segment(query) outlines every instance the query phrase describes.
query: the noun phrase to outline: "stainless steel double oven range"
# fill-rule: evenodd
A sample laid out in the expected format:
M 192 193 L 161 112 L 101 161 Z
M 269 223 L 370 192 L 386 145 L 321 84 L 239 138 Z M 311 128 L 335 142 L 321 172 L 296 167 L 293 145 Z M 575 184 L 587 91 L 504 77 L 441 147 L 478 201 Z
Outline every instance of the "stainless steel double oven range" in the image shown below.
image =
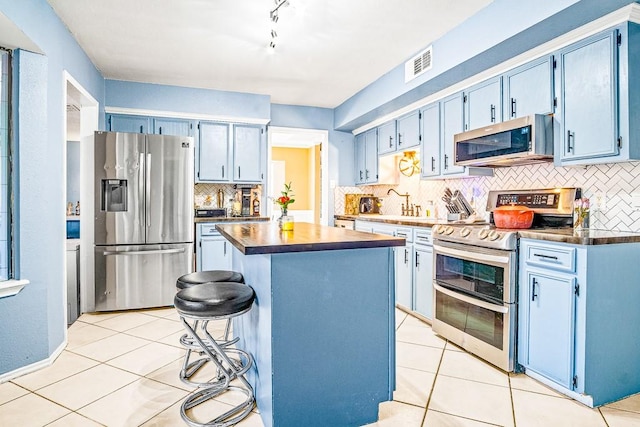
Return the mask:
M 433 330 L 450 341 L 505 371 L 515 371 L 516 365 L 518 255 L 518 230 L 498 230 L 492 225 L 441 224 L 433 227 L 434 279 L 434 315 L 432 325 Z M 490 191 L 486 211 L 491 212 L 497 207 L 511 204 L 524 205 L 534 210 L 534 227 L 544 229 L 571 226 L 573 200 L 580 195 L 580 188 L 558 188 L 556 189 L 498 191 Z

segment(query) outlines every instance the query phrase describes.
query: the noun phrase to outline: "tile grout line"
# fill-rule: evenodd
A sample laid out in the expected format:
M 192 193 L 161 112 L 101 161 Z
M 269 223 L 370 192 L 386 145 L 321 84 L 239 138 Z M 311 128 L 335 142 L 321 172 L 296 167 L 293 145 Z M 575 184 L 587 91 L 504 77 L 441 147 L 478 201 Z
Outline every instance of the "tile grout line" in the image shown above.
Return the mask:
M 429 410 L 429 405 L 430 405 L 433 394 L 438 377 L 439 371 L 444 357 L 446 346 L 446 341 L 445 345 L 442 350 L 436 371 L 433 383 L 431 387 L 427 401 L 425 405 L 425 408 L 421 423 L 422 427 L 425 423 L 427 414 Z

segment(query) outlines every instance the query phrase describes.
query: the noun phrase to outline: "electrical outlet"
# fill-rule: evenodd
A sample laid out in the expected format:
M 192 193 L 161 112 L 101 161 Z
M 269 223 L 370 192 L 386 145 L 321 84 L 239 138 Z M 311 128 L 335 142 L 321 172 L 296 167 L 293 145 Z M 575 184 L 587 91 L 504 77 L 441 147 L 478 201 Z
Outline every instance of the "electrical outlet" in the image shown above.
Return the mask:
M 606 193 L 600 192 L 596 192 L 593 196 L 591 200 L 591 208 L 595 210 L 606 210 L 607 208 L 607 200 Z
M 636 210 L 640 210 L 640 193 L 632 193 L 631 196 L 631 206 Z

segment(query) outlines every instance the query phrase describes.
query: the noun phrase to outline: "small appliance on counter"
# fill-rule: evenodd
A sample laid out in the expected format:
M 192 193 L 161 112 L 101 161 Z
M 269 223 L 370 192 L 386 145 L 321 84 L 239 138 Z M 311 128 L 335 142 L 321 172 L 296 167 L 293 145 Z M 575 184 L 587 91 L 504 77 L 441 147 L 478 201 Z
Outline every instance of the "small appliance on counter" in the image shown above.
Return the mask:
M 345 194 L 345 202 L 344 215 L 359 215 L 359 206 L 360 198 L 364 196 L 372 196 L 372 194 Z
M 226 209 L 224 208 L 199 208 L 195 210 L 195 217 L 225 217 L 226 215 Z
M 241 188 L 241 216 L 252 216 L 251 193 L 251 188 Z
M 379 197 L 369 196 L 365 196 L 360 198 L 359 207 L 359 214 L 380 214 L 380 207 L 381 205 Z

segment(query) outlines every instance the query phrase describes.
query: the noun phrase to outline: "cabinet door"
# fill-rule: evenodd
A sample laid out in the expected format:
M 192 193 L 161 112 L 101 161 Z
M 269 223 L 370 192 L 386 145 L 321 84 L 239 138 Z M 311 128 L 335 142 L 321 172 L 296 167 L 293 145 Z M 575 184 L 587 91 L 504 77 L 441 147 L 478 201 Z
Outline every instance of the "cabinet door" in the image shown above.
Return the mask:
M 415 247 L 414 273 L 413 280 L 414 280 L 415 302 L 415 311 L 429 319 L 432 319 L 433 301 L 433 251 L 432 247 L 416 246 Z
M 455 148 L 453 139 L 455 134 L 461 133 L 463 130 L 464 119 L 463 112 L 463 94 L 459 93 L 443 100 L 441 104 L 441 132 L 443 152 L 441 174 L 450 174 L 463 173 L 465 169 L 464 166 L 457 166 L 454 164 L 455 158 L 454 152 Z
M 562 160 L 568 160 L 619 155 L 618 142 L 619 130 L 617 124 L 618 110 L 617 87 L 617 30 L 588 38 L 559 52 L 560 96 L 561 145 L 558 149 Z
M 193 136 L 193 125 L 192 121 L 184 119 L 167 119 L 163 118 L 159 119 L 157 118 L 153 120 L 154 124 L 154 133 L 163 135 L 186 136 Z
M 109 126 L 109 130 L 115 132 L 144 133 L 149 133 L 150 125 L 150 118 L 142 116 L 118 115 L 110 115 L 108 119 Z
M 505 100 L 504 104 L 505 120 L 536 114 L 549 114 L 554 112 L 553 103 L 553 82 L 552 77 L 553 61 L 553 57 L 546 57 L 519 67 L 504 74 L 504 88 Z
M 413 147 L 419 146 L 420 142 L 420 115 L 418 110 L 397 120 L 397 149 L 402 150 Z
M 200 122 L 199 127 L 199 156 L 197 177 L 198 181 L 230 181 L 230 175 L 228 165 L 229 143 L 229 124 L 210 122 Z
M 527 296 L 528 316 L 526 325 L 528 329 L 528 368 L 570 389 L 574 370 L 574 344 L 575 278 L 571 276 L 555 275 L 528 271 L 526 275 Z
M 378 159 L 377 136 L 377 129 L 371 129 L 365 133 L 365 183 L 374 183 L 378 181 Z
M 395 263 L 396 273 L 395 277 L 396 283 L 396 303 L 401 305 L 408 309 L 413 309 L 413 291 L 412 282 L 413 260 L 413 249 L 411 245 L 406 245 L 408 246 L 395 248 Z
M 502 121 L 501 77 L 497 77 L 475 86 L 466 91 L 465 100 L 466 116 L 465 130 L 477 129 L 486 126 Z
M 202 237 L 200 243 L 200 256 L 198 256 L 199 264 L 197 267 L 197 271 L 220 270 L 231 270 L 231 252 L 228 242 L 223 237 Z
M 365 134 L 360 134 L 355 136 L 354 142 L 355 164 L 355 184 L 365 184 L 366 156 L 365 150 L 366 146 L 365 139 Z
M 261 164 L 262 140 L 263 130 L 261 126 L 241 125 L 234 125 L 234 180 L 244 182 L 261 182 L 263 175 Z
M 435 103 L 428 106 L 421 111 L 422 118 L 421 123 L 422 146 L 421 161 L 421 177 L 431 177 L 440 175 L 440 149 L 441 145 L 440 130 L 440 103 Z
M 378 128 L 378 154 L 380 155 L 396 151 L 396 121 L 392 121 L 383 125 Z

